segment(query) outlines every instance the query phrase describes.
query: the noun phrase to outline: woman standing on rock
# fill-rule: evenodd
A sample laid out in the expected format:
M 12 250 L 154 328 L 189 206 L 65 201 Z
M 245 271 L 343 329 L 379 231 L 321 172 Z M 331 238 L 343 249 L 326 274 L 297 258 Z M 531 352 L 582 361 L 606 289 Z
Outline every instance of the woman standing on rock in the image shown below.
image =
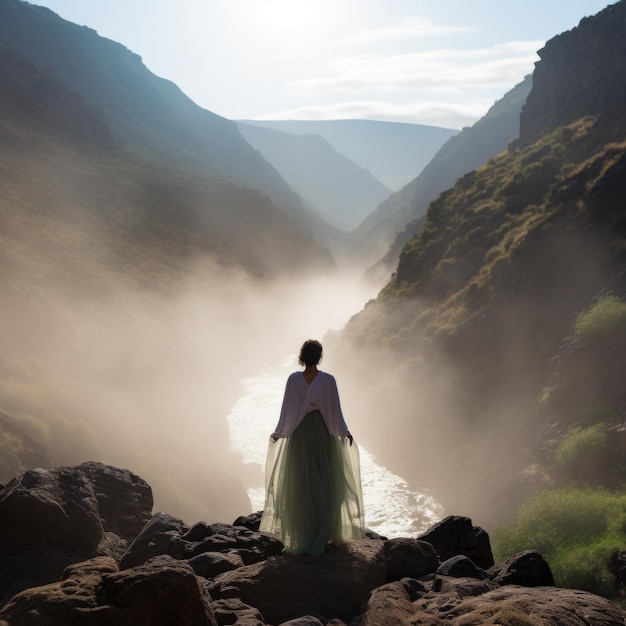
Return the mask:
M 306 368 L 288 376 L 279 422 L 270 439 L 266 469 L 266 498 L 260 529 L 282 539 L 286 553 L 295 554 L 321 555 L 328 544 L 337 545 L 346 541 L 363 538 L 364 532 L 363 510 L 358 449 L 352 438 L 342 414 L 336 382 L 333 376 L 316 368 L 322 356 L 322 345 L 316 340 L 307 340 L 302 346 L 298 362 Z

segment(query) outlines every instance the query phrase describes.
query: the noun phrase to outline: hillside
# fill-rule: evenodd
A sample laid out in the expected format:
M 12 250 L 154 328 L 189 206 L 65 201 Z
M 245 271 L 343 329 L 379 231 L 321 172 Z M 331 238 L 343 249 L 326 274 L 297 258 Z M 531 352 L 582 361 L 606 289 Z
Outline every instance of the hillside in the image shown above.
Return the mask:
M 559 345 L 571 334 L 578 314 L 594 304 L 594 296 L 621 284 L 615 279 L 624 270 L 626 129 L 623 124 L 626 47 L 622 35 L 626 26 L 626 3 L 620 2 L 546 43 L 533 76 L 533 88 L 521 113 L 520 138 L 476 171 L 467 174 L 430 204 L 423 228 L 403 247 L 396 272 L 378 297 L 351 321 L 334 348 L 343 351 L 344 365 L 341 373 L 372 450 L 404 476 L 425 487 L 433 488 L 449 507 L 475 514 L 483 507 L 493 507 L 512 486 L 507 481 L 530 464 L 540 461 L 538 442 L 558 410 L 553 404 L 547 414 L 540 401 L 554 376 Z M 602 397 L 597 387 L 585 395 L 607 404 L 611 425 L 620 421 L 626 401 L 624 395 Z M 578 370 L 579 378 L 560 379 L 570 389 L 593 384 L 596 379 L 585 375 L 597 360 Z M 589 406 L 579 406 L 567 418 L 574 424 Z M 553 473 L 556 460 L 542 457 L 546 473 Z M 623 356 L 623 334 L 613 335 Z
M 325 139 L 318 135 L 298 135 L 249 124 L 239 123 L 238 127 L 246 140 L 261 152 L 264 158 L 271 163 L 295 192 L 312 208 L 321 213 L 324 219 L 336 227 L 347 231 L 355 228 L 386 198 L 391 194 L 391 190 L 376 179 L 366 170 L 335 150 Z
M 270 198 L 279 209 L 315 236 L 332 239 L 334 232 L 320 218 L 306 209 L 280 176 L 241 136 L 235 123 L 199 107 L 169 81 L 155 76 L 143 64 L 141 58 L 120 44 L 99 36 L 94 30 L 70 23 L 49 10 L 18 0 L 3 0 L 0 4 L 0 48 L 23 58 L 36 67 L 46 69 L 59 80 L 97 105 L 103 112 L 106 123 L 121 144 L 164 162 L 177 169 L 194 168 L 218 182 L 259 190 Z
M 446 140 L 459 132 L 455 130 L 425 125 L 367 120 L 338 120 L 322 121 L 286 120 L 278 121 L 240 120 L 246 123 L 298 135 L 314 134 L 323 137 L 339 152 L 369 171 L 374 177 L 393 190 L 398 189 L 411 180 L 423 169 Z
M 66 78 L 73 67 L 87 81 L 87 71 L 71 60 L 84 59 L 94 85 L 90 95 L 63 80 L 54 68 L 39 66 L 9 50 L 0 51 L 0 297 L 2 301 L 0 375 L 0 483 L 26 468 L 93 459 L 137 466 L 158 485 L 161 506 L 189 518 L 223 518 L 250 505 L 243 485 L 247 472 L 239 456 L 229 450 L 226 417 L 239 390 L 238 381 L 246 372 L 260 365 L 259 345 L 266 349 L 260 310 L 271 299 L 271 281 L 334 269 L 332 256 L 262 191 L 234 183 L 237 173 L 209 165 L 210 157 L 184 148 L 157 88 L 165 82 L 149 82 L 149 73 L 127 50 L 32 6 L 7 0 L 0 3 L 2 42 L 17 42 L 33 56 L 39 46 L 67 65 Z M 125 74 L 89 64 L 89 49 L 113 49 L 102 65 L 126 62 L 156 90 L 142 95 L 109 82 L 108 102 L 94 102 L 101 69 L 110 81 L 124 80 Z M 206 147 L 219 143 L 221 129 L 253 155 L 233 124 L 218 119 L 215 134 L 206 134 Z M 153 129 L 130 125 L 145 95 L 151 96 Z M 234 143 L 233 162 L 245 174 L 246 159 Z M 255 329 L 260 338 L 253 346 L 242 333 L 242 328 Z M 255 156 L 282 186 L 288 187 L 271 167 Z M 228 158 L 227 144 L 216 145 L 218 158 Z M 126 112 L 126 119 L 112 112 L 115 99 Z M 170 86 L 163 87 L 179 98 L 182 94 Z M 214 119 L 198 109 L 200 119 Z
M 0 483 L 33 464 L 105 457 L 119 463 L 133 460 L 158 482 L 170 507 L 184 516 L 211 509 L 220 516 L 249 505 L 240 481 L 245 472 L 237 456 L 228 451 L 227 413 L 238 391 L 239 377 L 258 362 L 257 349 L 241 339 L 241 327 L 259 324 L 260 296 L 269 289 L 269 277 L 314 271 L 331 268 L 329 255 L 298 229 L 261 192 L 219 182 L 191 168 L 178 169 L 120 145 L 100 109 L 55 78 L 4 51 L 0 55 L 0 247 L 2 316 L 0 322 L 0 436 L 4 442 L 0 470 Z M 162 486 L 161 462 L 181 445 L 187 445 L 186 460 L 196 455 L 196 462 L 173 467 L 173 484 Z M 203 440 L 218 447 L 212 455 L 190 450 L 184 425 L 193 425 Z M 236 349 L 247 365 L 220 357 Z M 194 479 L 198 466 L 212 479 Z M 298 267 L 304 251 L 309 255 L 307 268 Z M 210 391 L 214 386 L 221 390 L 218 398 Z M 251 307 L 252 293 L 260 294 Z
M 352 234 L 355 246 L 364 252 L 369 262 L 383 258 L 376 270 L 389 273 L 396 265 L 402 247 L 421 227 L 424 215 L 429 204 L 443 191 L 449 188 L 460 176 L 479 167 L 504 150 L 510 141 L 519 134 L 519 118 L 521 109 L 532 86 L 531 76 L 528 76 L 492 106 L 486 114 L 473 125 L 447 140 L 419 175 L 377 207 Z

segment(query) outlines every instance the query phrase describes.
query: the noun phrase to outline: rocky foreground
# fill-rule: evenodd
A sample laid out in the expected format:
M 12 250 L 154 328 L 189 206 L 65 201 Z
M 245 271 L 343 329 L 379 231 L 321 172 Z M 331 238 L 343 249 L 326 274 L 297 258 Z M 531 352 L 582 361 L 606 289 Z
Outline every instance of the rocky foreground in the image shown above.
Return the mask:
M 259 513 L 237 519 L 232 525 L 200 522 L 192 526 L 163 512 L 152 515 L 152 491 L 147 483 L 127 470 L 90 462 L 78 466 L 31 470 L 7 484 L 0 493 L 0 625 L 193 626 L 329 625 L 376 626 L 407 624 L 445 625 L 620 625 L 626 624 L 626 613 L 606 599 L 581 591 L 555 588 L 549 566 L 536 551 L 526 551 L 503 563 L 494 565 L 488 535 L 465 517 L 448 517 L 419 538 L 386 539 L 369 532 L 366 539 L 328 550 L 322 557 L 283 556 L 281 542 L 258 531 Z

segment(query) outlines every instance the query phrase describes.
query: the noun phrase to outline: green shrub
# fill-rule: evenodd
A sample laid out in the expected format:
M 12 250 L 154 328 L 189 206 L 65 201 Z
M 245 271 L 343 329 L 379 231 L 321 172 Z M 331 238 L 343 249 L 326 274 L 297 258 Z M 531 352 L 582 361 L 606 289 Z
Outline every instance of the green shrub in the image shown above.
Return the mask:
M 612 493 L 604 489 L 568 487 L 559 489 L 541 491 L 519 508 L 515 524 L 497 529 L 492 534 L 494 554 L 498 562 L 526 549 L 537 549 L 548 562 L 558 586 L 582 589 L 610 597 L 614 593 L 612 578 L 608 568 L 611 552 L 626 547 L 626 495 Z
M 618 297 L 612 294 L 608 294 L 596 300 L 598 301 L 586 310 L 577 315 L 575 326 L 575 334 L 578 337 L 593 338 L 601 338 L 617 334 L 626 334 L 626 303 L 622 302 Z
M 557 450 L 555 457 L 558 464 L 565 468 L 577 465 L 585 465 L 590 461 L 598 459 L 604 450 L 606 441 L 606 434 L 603 430 L 605 424 L 601 423 L 588 427 L 574 426 L 570 429 L 566 438 L 562 441 Z

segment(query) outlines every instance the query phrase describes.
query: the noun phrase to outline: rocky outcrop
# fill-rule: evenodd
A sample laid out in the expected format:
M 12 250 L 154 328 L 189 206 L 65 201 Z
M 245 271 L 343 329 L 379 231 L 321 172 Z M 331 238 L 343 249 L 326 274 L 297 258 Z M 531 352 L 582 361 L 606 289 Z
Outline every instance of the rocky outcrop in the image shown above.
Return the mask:
M 328 549 L 321 557 L 282 555 L 280 541 L 258 531 L 259 513 L 239 518 L 232 524 L 198 522 L 192 526 L 161 511 L 149 518 L 150 487 L 128 471 L 95 463 L 30 472 L 10 482 L 0 494 L 0 573 L 5 597 L 0 616 L 0 626 L 18 626 L 35 623 L 44 626 L 155 626 L 159 625 L 320 626 L 379 626 L 403 624 L 508 624 L 623 625 L 626 613 L 607 600 L 584 592 L 554 588 L 549 566 L 536 551 L 526 551 L 507 561 L 487 567 L 492 558 L 488 535 L 468 518 L 450 515 L 419 538 L 383 538 L 371 533 L 363 540 Z
M 151 489 L 147 483 L 129 471 L 93 462 L 89 462 L 75 467 L 61 467 L 48 470 L 40 469 L 31 470 L 10 481 L 0 493 L 0 603 L 4 603 L 17 592 L 27 588 L 56 581 L 67 566 L 99 555 L 107 555 L 117 559 L 121 558 L 127 546 L 150 518 L 153 500 Z
M 622 115 L 626 109 L 626 76 L 622 61 L 626 55 L 626 40 L 623 35 L 626 24 L 626 5 L 622 2 L 617 2 L 590 19 L 584 18 L 577 27 L 548 41 L 543 49 L 538 52 L 541 60 L 537 63 L 533 75 L 533 87 L 522 110 L 520 120 L 520 138 L 523 145 L 527 145 L 538 139 L 542 131 L 569 124 L 586 115 Z

